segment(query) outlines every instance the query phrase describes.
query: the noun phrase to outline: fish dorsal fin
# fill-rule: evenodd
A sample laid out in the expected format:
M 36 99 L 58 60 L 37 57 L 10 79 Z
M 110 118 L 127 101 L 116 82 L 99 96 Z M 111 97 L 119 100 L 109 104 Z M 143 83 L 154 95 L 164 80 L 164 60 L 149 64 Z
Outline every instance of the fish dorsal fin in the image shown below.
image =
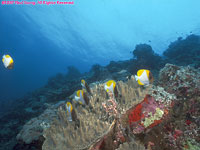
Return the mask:
M 81 82 L 84 86 L 85 84 L 85 80 L 82 79 Z
M 109 80 L 106 84 L 109 88 L 112 82 L 112 80 Z
M 77 92 L 77 96 L 80 97 L 81 90 L 78 90 Z
M 137 75 L 140 79 L 141 74 L 142 75 L 144 71 L 144 69 L 139 70 L 137 73 Z
M 114 80 L 109 80 L 106 84 L 108 84 L 106 85 L 110 87 L 113 83 L 113 87 L 115 87 L 115 83 L 116 84 Z
M 10 58 L 10 56 L 8 55 L 4 56 L 7 58 Z

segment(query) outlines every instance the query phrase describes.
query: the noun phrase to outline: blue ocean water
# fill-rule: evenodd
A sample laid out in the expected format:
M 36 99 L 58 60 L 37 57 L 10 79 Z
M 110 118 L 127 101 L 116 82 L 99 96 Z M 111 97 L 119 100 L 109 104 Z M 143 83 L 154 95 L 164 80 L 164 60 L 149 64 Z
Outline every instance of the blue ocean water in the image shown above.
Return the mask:
M 12 99 L 23 96 L 26 92 L 31 91 L 44 85 L 47 81 L 49 77 L 54 75 L 59 72 L 63 73 L 67 73 L 67 67 L 72 65 L 76 67 L 82 72 L 88 71 L 92 65 L 97 63 L 102 65 L 106 65 L 113 60 L 126 60 L 132 58 L 132 53 L 130 53 L 134 48 L 136 44 L 147 43 L 151 45 L 154 51 L 160 54 L 166 49 L 169 44 L 180 36 L 185 37 L 191 33 L 196 34 L 200 34 L 200 13 L 199 8 L 200 4 L 200 0 L 166 0 L 162 1 L 156 0 L 125 0 L 127 1 L 113 0 L 108 1 L 106 0 L 75 0 L 73 5 L 0 5 L 0 57 L 4 54 L 10 54 L 14 60 L 14 70 L 6 70 L 1 62 L 0 68 L 0 100 Z

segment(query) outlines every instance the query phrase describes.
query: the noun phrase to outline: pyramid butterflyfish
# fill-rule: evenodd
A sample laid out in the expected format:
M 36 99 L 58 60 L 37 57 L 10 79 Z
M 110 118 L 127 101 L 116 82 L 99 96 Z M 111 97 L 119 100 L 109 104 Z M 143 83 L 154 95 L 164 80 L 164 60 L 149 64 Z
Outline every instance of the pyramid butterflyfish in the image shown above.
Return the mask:
M 72 113 L 73 107 L 71 103 L 69 102 L 66 103 L 67 119 L 68 121 L 72 121 Z
M 75 99 L 75 100 L 81 104 L 87 104 L 88 106 L 89 102 L 89 99 L 86 93 L 85 94 L 83 90 L 79 90 L 76 92 Z
M 9 69 L 13 69 L 14 63 L 14 62 L 12 58 L 10 55 L 3 55 L 2 59 L 3 65 L 4 63 L 5 68 Z
M 153 83 L 153 79 L 154 81 L 152 73 L 148 70 L 144 69 L 142 69 L 137 71 L 137 75 L 135 75 L 135 78 L 137 82 L 138 80 L 138 84 L 141 85 L 150 85 L 148 84 Z
M 85 80 L 82 79 L 81 81 L 81 85 L 85 90 L 86 88 L 86 90 L 90 95 L 91 93 L 91 92 L 90 88 Z
M 114 94 L 115 98 L 119 97 L 118 96 L 118 92 L 116 86 L 116 82 L 114 80 L 110 80 L 106 82 L 104 86 L 104 88 L 108 94 L 110 92 Z

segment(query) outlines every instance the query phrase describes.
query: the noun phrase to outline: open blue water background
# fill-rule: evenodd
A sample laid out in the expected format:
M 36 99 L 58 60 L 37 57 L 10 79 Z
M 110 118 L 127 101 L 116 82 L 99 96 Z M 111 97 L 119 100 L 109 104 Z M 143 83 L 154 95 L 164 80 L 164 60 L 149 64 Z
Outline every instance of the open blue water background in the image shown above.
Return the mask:
M 26 93 L 44 85 L 47 81 L 49 77 L 54 75 L 59 72 L 66 73 L 67 67 L 72 65 L 76 67 L 82 72 L 88 71 L 92 65 L 97 63 L 102 65 L 106 65 L 112 60 L 126 60 L 132 58 L 132 52 L 136 44 L 147 43 L 151 45 L 154 51 L 160 54 L 166 49 L 169 44 L 180 36 L 185 37 L 191 33 L 196 34 L 200 33 L 200 0 L 120 0 L 74 0 L 74 5 L 34 5 L 0 5 L 0 57 L 4 54 L 9 54 L 13 57 L 15 65 L 13 70 L 6 70 L 1 62 L 0 65 L 0 100 L 4 100 L 12 98 L 16 98 L 22 96 Z

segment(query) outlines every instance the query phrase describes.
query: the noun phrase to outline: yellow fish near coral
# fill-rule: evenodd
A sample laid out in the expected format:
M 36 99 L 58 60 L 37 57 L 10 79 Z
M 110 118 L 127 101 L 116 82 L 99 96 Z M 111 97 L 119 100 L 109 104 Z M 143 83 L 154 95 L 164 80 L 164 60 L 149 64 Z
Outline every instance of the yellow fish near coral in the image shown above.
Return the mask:
M 137 75 L 135 75 L 136 82 L 137 80 L 138 82 L 138 84 L 141 85 L 148 85 L 153 82 L 153 77 L 150 71 L 145 69 L 140 69 L 142 70 L 138 70 Z
M 114 93 L 115 88 L 116 84 L 117 83 L 113 80 L 109 80 L 109 82 L 108 80 L 104 86 L 104 88 L 107 92 L 111 92 Z
M 76 92 L 75 99 L 75 100 L 79 102 L 81 104 L 85 104 L 84 94 L 83 90 L 79 90 Z
M 9 69 L 13 69 L 14 62 L 11 56 L 9 55 L 3 55 L 2 61 L 5 67 L 5 68 Z
M 82 79 L 81 82 L 81 86 L 86 89 L 86 90 L 90 95 L 91 93 L 91 92 L 90 88 L 85 80 Z
M 67 117 L 68 121 L 72 121 L 72 113 L 73 107 L 71 103 L 69 102 L 66 103 L 67 116 L 68 118 Z

